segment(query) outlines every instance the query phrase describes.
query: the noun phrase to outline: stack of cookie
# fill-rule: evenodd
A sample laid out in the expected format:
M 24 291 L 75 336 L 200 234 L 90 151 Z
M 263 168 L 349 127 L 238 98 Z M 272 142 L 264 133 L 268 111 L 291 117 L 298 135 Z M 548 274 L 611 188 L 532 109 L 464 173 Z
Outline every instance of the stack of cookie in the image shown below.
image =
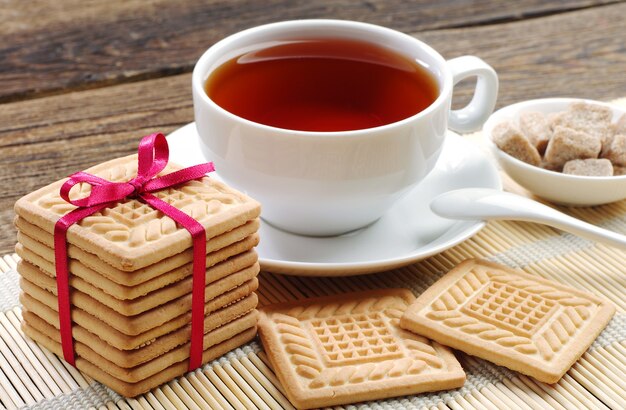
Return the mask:
M 189 358 L 193 252 L 190 233 L 162 213 L 136 199 L 126 199 L 72 225 L 67 233 L 72 332 L 78 369 L 125 396 L 136 396 L 187 372 Z M 155 196 L 191 216 L 205 228 L 207 238 L 204 337 L 202 363 L 207 362 L 252 339 L 256 335 L 257 275 L 259 267 L 254 247 L 258 242 L 260 204 L 208 176 L 176 187 L 154 192 Z M 18 267 L 21 278 L 24 333 L 58 355 L 62 356 L 59 327 L 53 234 L 56 221 L 75 207 L 58 196 L 62 180 L 22 197 L 15 206 L 18 235 L 17 252 L 22 259 Z M 137 174 L 137 155 L 103 163 L 86 171 L 110 181 L 128 181 Z M 72 188 L 70 198 L 84 197 L 91 188 L 85 183 Z M 167 174 L 179 168 L 170 164 L 162 173 Z

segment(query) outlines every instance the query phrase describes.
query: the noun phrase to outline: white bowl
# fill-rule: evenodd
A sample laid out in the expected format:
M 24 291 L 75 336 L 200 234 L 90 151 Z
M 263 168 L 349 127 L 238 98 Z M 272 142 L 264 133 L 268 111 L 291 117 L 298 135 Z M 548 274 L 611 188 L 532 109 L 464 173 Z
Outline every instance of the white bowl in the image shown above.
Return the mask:
M 512 179 L 535 195 L 557 204 L 579 206 L 590 206 L 604 204 L 620 200 L 626 198 L 626 175 L 605 177 L 593 177 L 572 175 L 548 170 L 528 164 L 509 155 L 499 149 L 492 140 L 491 132 L 496 125 L 507 120 L 517 121 L 521 112 L 536 111 L 546 114 L 563 111 L 573 102 L 584 102 L 606 106 L 613 110 L 613 123 L 626 112 L 625 108 L 614 105 L 591 100 L 568 98 L 550 98 L 524 101 L 503 108 L 493 113 L 485 124 L 483 130 L 484 134 L 493 153 L 500 165 Z

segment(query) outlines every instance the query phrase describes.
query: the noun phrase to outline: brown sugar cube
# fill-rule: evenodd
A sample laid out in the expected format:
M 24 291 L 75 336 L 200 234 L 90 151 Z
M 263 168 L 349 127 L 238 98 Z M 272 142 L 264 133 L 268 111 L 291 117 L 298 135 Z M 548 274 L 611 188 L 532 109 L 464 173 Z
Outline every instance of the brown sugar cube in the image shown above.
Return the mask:
M 504 122 L 495 126 L 492 131 L 492 137 L 494 142 L 501 150 L 514 157 L 529 164 L 537 166 L 541 163 L 541 157 L 537 149 L 529 140 L 526 136 L 509 122 Z
M 584 132 L 593 137 L 597 138 L 603 143 L 607 144 L 614 132 L 614 126 L 611 124 L 613 113 L 610 108 L 599 105 L 583 103 L 573 103 L 568 108 L 561 116 L 555 118 L 554 125 L 556 126 L 561 125 L 579 131 Z
M 551 167 L 559 169 L 568 161 L 575 159 L 597 158 L 600 152 L 602 144 L 600 140 L 586 133 L 561 126 L 557 126 L 547 146 L 544 158 L 546 163 Z
M 623 114 L 618 120 L 615 127 L 615 133 L 622 134 L 626 134 L 626 114 Z
M 519 127 L 522 132 L 538 150 L 540 153 L 544 153 L 552 132 L 545 116 L 539 112 L 525 112 L 520 114 L 519 119 Z
M 607 158 L 607 155 L 609 155 L 610 148 L 612 144 L 614 135 L 613 135 L 612 135 L 602 141 L 602 146 L 601 151 L 599 155 L 600 158 Z M 613 131 L 613 134 L 615 129 L 615 124 L 612 124 L 611 127 Z
M 545 159 L 543 159 L 540 165 L 540 167 L 545 169 L 557 172 L 561 172 L 562 168 L 563 167 L 553 165 L 545 161 Z
M 626 135 L 626 114 L 622 114 L 615 123 L 611 124 L 613 135 L 607 140 L 603 142 L 603 146 L 601 154 L 601 157 L 605 158 L 609 158 L 609 153 L 613 140 L 616 135 Z M 614 160 L 611 159 L 614 166 L 617 165 Z
M 611 122 L 613 114 L 612 109 L 606 106 L 595 104 L 591 104 L 583 102 L 576 102 L 569 105 L 567 112 L 578 114 L 579 118 L 584 118 L 589 121 L 606 122 Z
M 568 174 L 584 176 L 613 176 L 613 167 L 611 163 L 608 159 L 591 159 L 582 159 L 584 160 L 577 159 L 566 162 L 563 168 L 563 173 Z
M 546 116 L 546 120 L 549 128 L 552 132 L 556 126 L 562 124 L 562 117 L 564 116 L 564 112 L 551 112 L 553 113 L 548 113 Z
M 613 165 L 626 166 L 626 133 L 615 135 L 612 139 L 606 150 L 603 149 L 603 157 L 611 161 Z
M 614 176 L 619 176 L 626 175 L 626 166 L 614 166 L 613 169 L 614 172 L 613 173 Z

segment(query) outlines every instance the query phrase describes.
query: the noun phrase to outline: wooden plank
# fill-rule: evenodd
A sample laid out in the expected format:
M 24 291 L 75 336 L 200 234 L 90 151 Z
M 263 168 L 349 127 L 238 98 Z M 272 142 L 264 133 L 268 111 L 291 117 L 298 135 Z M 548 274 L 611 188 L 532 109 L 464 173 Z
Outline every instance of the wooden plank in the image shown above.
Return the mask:
M 0 235 L 0 253 L 7 253 L 13 248 L 15 240 L 13 229 L 13 204 L 17 198 L 44 185 L 102 161 L 136 152 L 138 141 L 144 135 L 157 131 L 168 132 L 193 119 L 190 85 L 190 73 L 160 79 L 79 92 L 15 103 L 3 104 L 0 114 L 0 155 L 0 224 L 4 229 Z
M 626 34 L 623 17 L 626 13 L 626 4 L 622 4 L 556 15 L 510 24 L 414 33 L 418 37 L 431 44 L 448 59 L 465 54 L 478 55 L 493 66 L 499 74 L 500 86 L 499 106 L 507 105 L 524 99 L 550 97 L 575 97 L 608 100 L 626 96 L 626 76 L 623 68 L 626 64 Z M 467 96 L 467 87 L 460 87 L 459 94 Z
M 168 132 L 193 120 L 189 73 L 168 77 L 6 104 L 0 109 L 0 226 L 7 227 L 0 236 L 0 254 L 12 251 L 15 239 L 12 227 L 12 205 L 18 197 L 68 174 L 105 160 L 134 152 L 141 136 L 158 130 Z M 626 33 L 621 16 L 626 15 L 626 3 L 520 22 L 423 33 L 419 34 L 447 57 L 468 53 L 482 56 L 499 70 L 501 81 L 500 106 L 524 99 L 545 96 L 570 95 L 607 100 L 626 95 L 623 68 L 626 63 Z
M 309 18 L 334 18 L 360 20 L 391 27 L 406 32 L 424 31 L 449 27 L 472 26 L 527 18 L 608 3 L 615 0 L 580 0 L 562 1 L 527 0 L 522 2 L 490 0 L 477 1 L 463 0 L 429 1 L 381 0 L 367 1 L 336 0 L 332 1 L 286 0 L 251 1 L 247 0 L 190 0 L 173 2 L 168 0 L 112 0 L 104 2 L 96 0 L 34 1 L 6 0 L 0 9 L 0 87 L 0 103 L 125 82 L 136 81 L 191 71 L 199 55 L 217 40 L 242 29 L 278 20 Z

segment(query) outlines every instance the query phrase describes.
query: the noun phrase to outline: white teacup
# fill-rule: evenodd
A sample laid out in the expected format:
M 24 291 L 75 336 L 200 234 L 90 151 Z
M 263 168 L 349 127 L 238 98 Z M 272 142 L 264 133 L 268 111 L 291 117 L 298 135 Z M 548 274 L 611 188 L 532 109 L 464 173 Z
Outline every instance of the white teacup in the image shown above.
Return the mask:
M 478 129 L 491 114 L 497 98 L 498 80 L 494 70 L 477 57 L 465 56 L 446 61 L 431 47 L 411 36 L 386 28 L 358 22 L 333 20 L 300 20 L 268 24 L 243 31 L 221 40 L 203 54 L 194 68 L 192 82 L 195 120 L 204 156 L 215 163 L 218 174 L 228 184 L 247 193 L 262 203 L 264 220 L 279 228 L 299 234 L 320 236 L 342 234 L 365 226 L 377 220 L 402 196 L 422 180 L 433 168 L 439 156 L 448 127 L 461 133 Z M 387 125 L 354 131 L 320 132 L 289 130 L 256 123 L 237 116 L 220 107 L 207 96 L 204 86 L 209 75 L 225 62 L 245 52 L 266 47 L 273 42 L 290 40 L 294 38 L 338 38 L 364 41 L 388 48 L 417 61 L 430 72 L 437 82 L 439 95 L 430 106 L 415 115 Z M 464 109 L 451 110 L 452 86 L 471 75 L 478 78 L 474 97 Z

